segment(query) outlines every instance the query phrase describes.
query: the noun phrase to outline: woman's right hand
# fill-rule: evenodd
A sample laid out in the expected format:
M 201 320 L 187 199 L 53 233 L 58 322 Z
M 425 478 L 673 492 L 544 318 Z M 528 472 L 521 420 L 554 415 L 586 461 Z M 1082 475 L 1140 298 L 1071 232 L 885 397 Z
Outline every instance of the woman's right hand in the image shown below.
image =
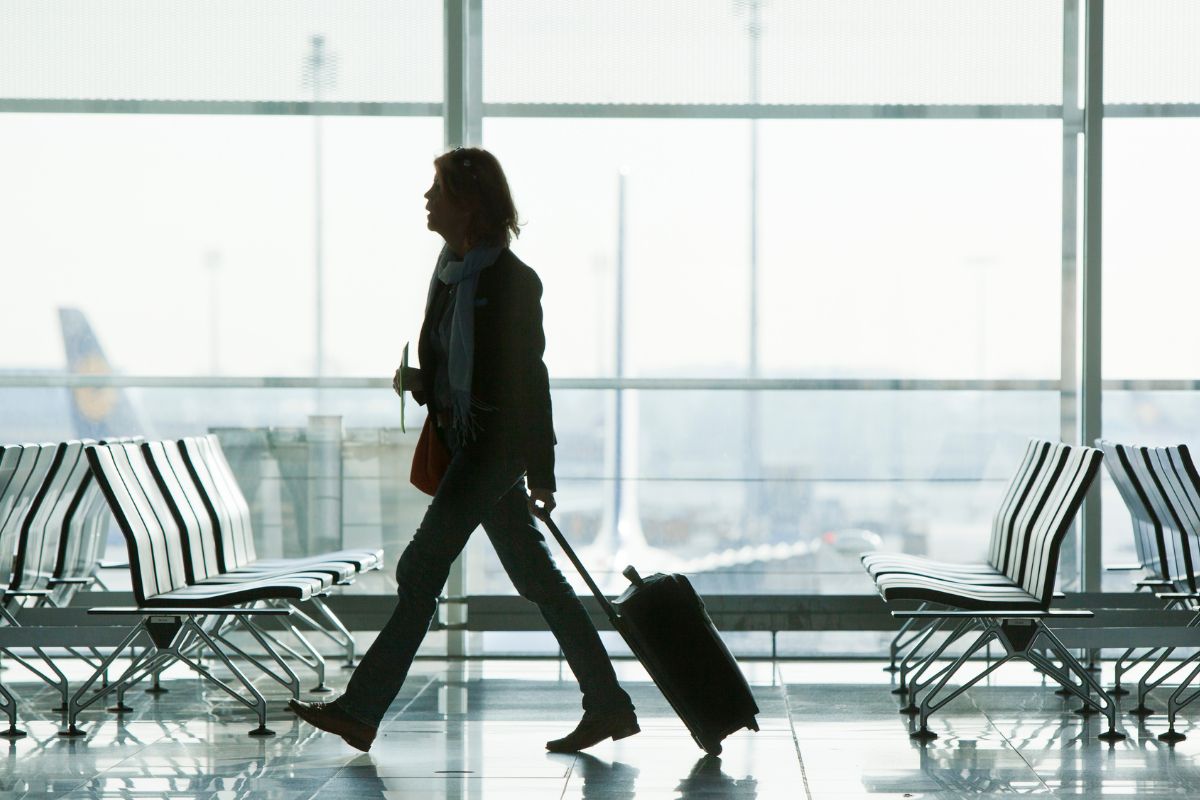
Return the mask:
M 409 367 L 401 367 L 396 370 L 393 380 L 393 389 L 398 395 L 402 394 L 402 390 L 412 392 L 418 392 L 423 391 L 423 384 L 421 370 Z

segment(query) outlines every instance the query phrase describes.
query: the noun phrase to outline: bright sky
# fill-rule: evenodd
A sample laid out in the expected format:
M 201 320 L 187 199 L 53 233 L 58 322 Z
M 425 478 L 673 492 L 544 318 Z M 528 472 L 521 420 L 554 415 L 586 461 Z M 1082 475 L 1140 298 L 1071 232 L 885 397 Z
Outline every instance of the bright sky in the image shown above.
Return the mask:
M 1058 363 L 1061 133 L 1054 121 L 778 121 L 760 123 L 760 247 L 761 359 L 767 375 L 926 377 L 1055 377 Z M 0 127 L 0 259 L 11 304 L 0 320 L 2 367 L 57 368 L 62 360 L 55 309 L 62 304 L 83 307 L 118 367 L 136 373 L 207 374 L 212 363 L 210 252 L 216 254 L 217 362 L 225 374 L 306 374 L 313 351 L 313 121 L 308 118 L 6 114 Z M 744 121 L 492 119 L 485 124 L 485 141 L 505 163 L 526 226 L 514 249 L 544 277 L 549 366 L 557 376 L 611 374 L 618 172 L 627 170 L 627 313 L 631 374 L 735 375 L 746 364 L 749 231 L 749 123 Z M 424 228 L 423 197 L 442 136 L 440 120 L 332 118 L 324 126 L 327 353 L 334 374 L 388 375 L 406 338 L 415 338 L 438 239 Z M 1195 148 L 1200 120 L 1108 121 L 1105 212 L 1105 370 L 1110 377 L 1200 377 L 1200 337 L 1189 313 L 1198 288 L 1200 158 Z M 1136 309 L 1153 309 L 1153 327 Z
M 4 114 L 0 116 L 0 264 L 8 303 L 0 322 L 0 369 L 61 367 L 56 307 L 84 308 L 118 368 L 142 374 L 309 374 L 314 354 L 314 123 L 310 117 Z M 1061 125 L 1055 121 L 842 121 L 760 122 L 758 259 L 761 363 L 765 375 L 960 378 L 1053 378 L 1058 375 L 1061 255 Z M 544 277 L 549 364 L 553 375 L 606 375 L 612 372 L 618 174 L 628 174 L 626 317 L 631 375 L 740 375 L 748 363 L 751 124 L 745 120 L 488 119 L 483 140 L 504 162 L 527 228 L 514 249 Z M 437 102 L 442 98 L 441 4 L 422 0 L 294 1 L 3 0 L 0 4 L 0 97 L 167 97 L 175 99 L 306 99 L 304 59 L 319 32 L 334 63 L 323 97 L 334 100 Z M 1061 103 L 1062 5 L 1056 0 L 964 4 L 955 0 L 917 0 L 903 7 L 867 0 L 761 3 L 761 100 L 770 103 Z M 484 99 L 490 102 L 746 102 L 750 84 L 750 0 L 487 1 L 484 16 Z M 327 359 L 332 374 L 388 376 L 405 340 L 415 338 L 438 239 L 423 228 L 422 196 L 443 137 L 440 119 L 345 117 L 323 119 Z M 1196 293 L 1200 118 L 1107 121 L 1105 126 L 1104 367 L 1106 377 L 1199 378 L 1200 331 L 1190 322 Z M 1200 7 L 1178 0 L 1149 4 L 1112 0 L 1107 5 L 1106 84 L 1109 101 L 1174 102 L 1200 99 L 1194 46 Z

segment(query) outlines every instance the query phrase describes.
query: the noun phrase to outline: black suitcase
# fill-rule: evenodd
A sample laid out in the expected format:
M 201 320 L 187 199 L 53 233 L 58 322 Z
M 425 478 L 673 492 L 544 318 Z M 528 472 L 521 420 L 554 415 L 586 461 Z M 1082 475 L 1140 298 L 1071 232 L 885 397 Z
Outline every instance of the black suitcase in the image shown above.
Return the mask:
M 610 604 L 547 513 L 538 513 L 595 596 L 616 630 L 620 633 L 701 748 L 712 756 L 721 754 L 723 738 L 744 727 L 757 732 L 756 715 L 759 711 L 745 678 L 708 615 L 702 601 L 685 576 L 655 574 L 642 579 L 631 565 L 622 572 L 633 584 Z

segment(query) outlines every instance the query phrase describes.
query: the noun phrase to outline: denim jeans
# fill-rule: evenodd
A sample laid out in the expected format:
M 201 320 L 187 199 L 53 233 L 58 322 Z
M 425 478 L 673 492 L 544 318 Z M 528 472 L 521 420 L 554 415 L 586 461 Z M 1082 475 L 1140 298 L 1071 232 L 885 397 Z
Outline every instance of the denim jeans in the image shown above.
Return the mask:
M 543 536 L 535 525 L 527 504 L 523 464 L 505 447 L 494 440 L 473 443 L 456 450 L 435 496 L 413 538 L 397 564 L 398 602 L 393 614 L 358 665 L 337 705 L 360 721 L 377 727 L 404 683 L 415 654 L 430 625 L 451 566 L 476 528 L 482 524 L 501 562 L 520 595 L 536 604 L 580 685 L 585 714 L 632 709 L 630 698 L 619 686 L 607 652 L 580 601 L 555 564 Z

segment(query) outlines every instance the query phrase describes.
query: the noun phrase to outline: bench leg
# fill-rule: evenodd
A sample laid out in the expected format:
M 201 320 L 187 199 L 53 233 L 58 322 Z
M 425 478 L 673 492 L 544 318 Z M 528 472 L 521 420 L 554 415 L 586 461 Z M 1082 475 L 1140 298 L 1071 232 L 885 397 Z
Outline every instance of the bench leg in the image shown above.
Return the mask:
M 346 651 L 346 661 L 342 668 L 351 669 L 357 667 L 356 642 L 352 633 L 324 602 L 321 598 L 313 597 L 310 601 L 320 614 L 341 636 L 341 641 Z M 328 635 L 336 641 L 340 640 L 326 631 Z M 326 630 L 321 626 L 321 630 Z
M 149 647 L 133 658 L 130 664 L 116 682 L 111 682 L 86 700 L 81 700 L 90 688 L 137 638 L 145 631 L 143 624 L 138 624 L 130 632 L 96 668 L 70 698 L 64 721 L 66 727 L 60 731 L 60 736 L 83 736 L 85 732 L 78 728 L 77 721 L 80 712 L 111 692 L 138 669 L 142 659 L 153 649 Z
M 960 685 L 943 697 L 937 697 L 948 682 L 968 660 L 982 648 L 998 637 L 998 632 L 990 627 L 982 631 L 977 639 L 950 665 L 939 673 L 940 678 L 930 691 L 922 698 L 918 711 L 917 725 L 910 732 L 910 736 L 923 742 L 931 740 L 938 735 L 928 729 L 927 723 L 930 716 L 997 669 L 1013 657 L 1011 653 L 990 664 L 970 679 Z
M 1118 657 L 1114 664 L 1114 685 L 1110 692 L 1113 696 L 1121 696 L 1129 694 L 1129 691 L 1122 686 L 1122 679 L 1126 672 L 1145 661 L 1155 650 L 1149 650 L 1145 653 L 1135 658 L 1131 659 L 1137 648 L 1129 648 Z
M 35 675 L 40 680 L 52 688 L 58 690 L 65 704 L 67 690 L 65 677 L 42 648 L 32 647 L 38 661 L 54 675 L 50 675 L 37 666 L 29 659 L 14 652 L 7 650 L 0 651 L 5 653 L 13 660 Z M 54 710 L 61 711 L 61 707 Z
M 1033 645 L 1040 639 L 1046 641 L 1053 652 L 1063 662 L 1064 672 L 1068 672 L 1078 679 L 1081 687 L 1077 690 L 1086 705 L 1094 706 L 1105 715 L 1108 721 L 1108 730 L 1097 737 L 1110 743 L 1125 739 L 1126 735 L 1116 730 L 1116 705 L 1113 699 L 1103 688 L 1092 672 L 1078 662 L 1064 645 L 1042 621 L 1034 620 L 1037 629 L 1026 651 L 1026 658 L 1030 657 Z M 1074 684 L 1069 681 L 1063 684 L 1068 688 L 1075 688 Z M 1091 699 L 1088 692 L 1096 694 L 1098 701 Z
M 8 718 L 9 722 L 9 727 L 5 730 L 0 732 L 0 737 L 11 739 L 22 738 L 28 734 L 16 727 L 16 722 L 17 702 L 15 697 L 9 692 L 7 688 L 0 684 L 0 697 L 4 702 L 0 704 L 0 708 Z
M 222 633 L 212 633 L 213 637 L 234 653 L 257 667 L 263 674 L 287 688 L 295 699 L 299 699 L 300 688 L 298 676 L 267 641 L 268 638 L 278 646 L 285 649 L 302 661 L 302 657 L 289 647 L 268 634 L 261 631 L 247 619 L 237 619 L 236 624 L 248 631 L 264 649 L 267 655 L 281 669 L 283 674 L 277 674 L 255 656 L 247 652 L 232 642 Z
M 901 713 L 915 714 L 919 711 L 918 698 L 922 691 L 952 670 L 952 666 L 948 665 L 937 671 L 926 680 L 925 676 L 934 666 L 949 646 L 964 636 L 968 630 L 974 627 L 976 623 L 972 620 L 962 620 L 954 629 L 940 646 L 922 660 L 908 683 L 909 705 L 900 709 Z
M 920 636 L 920 631 L 905 640 L 904 635 L 919 625 L 917 618 L 908 618 L 903 623 L 889 643 L 889 663 L 883 670 L 892 673 L 898 672 L 900 668 L 897 662 L 900 652 L 904 650 Z M 917 610 L 925 610 L 929 603 L 922 603 Z
M 145 648 L 134 656 L 129 667 L 117 682 L 102 681 L 101 688 L 108 689 L 111 685 L 116 699 L 115 704 L 107 709 L 110 713 L 122 714 L 134 710 L 125 703 L 125 696 L 130 687 L 155 671 L 166 668 L 173 659 L 168 655 L 158 654 L 151 648 Z
M 332 691 L 325 683 L 326 662 L 323 656 L 293 623 L 289 619 L 284 621 L 286 628 L 309 654 L 311 661 L 307 660 L 298 654 L 294 657 L 315 671 L 317 679 L 317 685 L 308 691 L 315 693 L 328 693 Z
M 188 656 L 178 655 L 180 659 L 238 701 L 255 710 L 258 716 L 259 726 L 250 732 L 250 736 L 273 736 L 274 732 L 266 727 L 266 714 L 267 706 L 265 698 L 236 666 L 216 643 L 190 618 L 186 624 L 191 625 L 195 632 L 208 644 L 209 648 L 250 694 L 254 700 L 248 700 Z
M 1178 712 L 1200 696 L 1200 690 L 1196 690 L 1186 697 L 1182 697 L 1184 693 L 1190 686 L 1200 672 L 1200 664 L 1191 671 L 1186 679 L 1173 691 L 1168 700 L 1168 720 L 1169 726 L 1167 731 L 1159 736 L 1159 740 L 1172 744 L 1182 741 L 1187 737 L 1175 730 L 1175 720 Z
M 1163 652 L 1143 675 L 1138 684 L 1138 705 L 1129 713 L 1142 718 L 1152 715 L 1155 711 L 1146 705 L 1146 699 L 1150 692 L 1158 688 L 1185 668 L 1188 664 L 1196 659 L 1197 655 L 1193 654 L 1172 666 L 1159 676 L 1155 674 L 1174 652 L 1176 648 L 1164 648 Z
M 914 662 L 919 669 L 924 660 L 917 661 L 917 656 L 928 642 L 945 624 L 944 620 L 936 619 L 926 624 L 922 629 L 915 644 L 909 648 L 901 660 L 899 670 L 899 679 L 898 686 L 890 693 L 900 695 L 907 694 L 909 687 L 909 673 L 914 669 Z

